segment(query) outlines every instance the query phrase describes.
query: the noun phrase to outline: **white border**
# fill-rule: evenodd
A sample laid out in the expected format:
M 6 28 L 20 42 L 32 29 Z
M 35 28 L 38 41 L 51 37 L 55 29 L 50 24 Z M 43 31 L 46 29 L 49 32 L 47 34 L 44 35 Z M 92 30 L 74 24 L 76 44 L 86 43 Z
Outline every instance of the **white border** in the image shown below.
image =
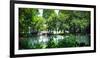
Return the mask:
M 15 18 L 15 23 L 14 21 L 15 25 L 14 27 L 15 29 L 15 39 L 14 37 L 15 43 L 14 42 L 15 46 L 14 44 L 15 51 L 14 49 L 15 54 L 29 54 L 42 53 L 54 52 L 58 52 L 67 51 L 65 52 L 74 51 L 83 51 L 90 50 L 94 50 L 94 25 L 93 21 L 94 23 L 94 9 L 92 8 L 88 8 L 74 7 L 70 7 L 58 6 L 54 6 L 40 5 L 36 5 L 32 4 L 34 5 L 22 4 L 17 4 L 13 5 L 15 6 L 15 11 L 14 9 L 15 15 L 14 13 L 15 17 L 14 20 Z M 47 49 L 35 49 L 31 50 L 33 49 L 29 50 L 18 50 L 19 46 L 18 45 L 18 40 L 19 42 L 18 37 L 19 37 L 18 34 L 18 10 L 19 6 L 21 8 L 37 8 L 50 9 L 55 9 L 68 10 L 78 10 L 87 11 L 91 11 L 91 35 L 92 37 L 93 36 L 92 38 L 91 36 L 91 45 L 90 47 L 81 47 L 67 48 L 61 48 Z

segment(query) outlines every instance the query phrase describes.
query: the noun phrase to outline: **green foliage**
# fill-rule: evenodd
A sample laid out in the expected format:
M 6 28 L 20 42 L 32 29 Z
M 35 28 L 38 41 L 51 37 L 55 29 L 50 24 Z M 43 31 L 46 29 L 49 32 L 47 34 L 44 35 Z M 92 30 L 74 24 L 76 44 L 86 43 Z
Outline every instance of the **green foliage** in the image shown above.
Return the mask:
M 69 29 L 70 25 L 69 27 L 70 19 L 70 13 L 69 12 L 71 11 L 65 10 L 60 10 L 59 13 L 59 18 L 60 24 L 59 29 L 60 29 L 64 32 Z
M 29 42 L 28 39 L 22 39 L 24 38 L 20 39 L 19 40 L 19 47 L 20 45 L 19 49 L 24 49 L 22 48 L 26 49 L 30 48 L 32 46 Z
M 46 20 L 47 19 L 51 16 L 53 16 L 51 15 L 55 13 L 53 9 L 43 9 L 43 16 Z
M 69 37 L 65 37 L 63 40 L 59 41 L 59 47 L 62 47 L 60 48 L 65 47 L 76 47 L 77 45 L 76 37 L 73 35 L 69 35 Z
M 54 9 L 43 9 L 43 13 L 42 16 L 39 16 L 39 9 L 27 8 L 19 8 L 19 39 L 20 37 L 24 38 L 28 38 L 30 36 L 27 36 L 31 33 L 32 30 L 34 34 L 36 30 L 37 33 L 35 34 L 38 34 L 38 32 L 45 31 L 49 31 L 48 35 L 49 34 L 53 34 L 53 31 L 56 31 L 56 35 L 57 33 L 57 31 L 62 31 L 59 33 L 58 34 L 75 34 L 73 35 L 69 35 L 69 37 L 64 37 L 64 39 L 63 39 L 58 42 L 56 42 L 58 41 L 54 39 L 56 38 L 50 38 L 48 42 L 46 43 L 48 44 L 40 43 L 35 43 L 34 45 L 27 40 L 29 39 L 20 39 L 19 46 L 20 44 L 20 48 L 26 48 L 24 49 L 33 48 L 31 49 L 40 48 L 52 48 L 67 47 L 85 46 L 87 45 L 84 43 L 80 43 L 76 41 L 77 37 L 74 35 L 79 34 L 90 34 L 90 13 L 91 15 L 90 11 L 86 11 L 72 10 L 59 10 L 57 14 Z M 67 31 L 70 33 L 65 32 Z M 30 30 L 30 33 L 29 32 Z
M 55 41 L 54 38 L 50 38 L 47 44 L 47 47 L 45 48 L 57 48 L 58 44 L 56 39 Z
M 31 25 L 32 19 L 33 16 L 37 16 L 39 14 L 38 9 L 28 8 L 19 8 L 19 29 L 20 35 L 21 35 L 25 37 L 29 36 L 28 35 L 27 33 L 29 30 L 28 26 L 29 28 L 32 24 Z M 24 35 L 23 34 L 24 32 Z
M 39 11 L 38 9 L 26 8 L 19 8 L 19 25 L 20 29 L 19 30 L 21 35 L 23 31 L 26 35 L 27 37 L 27 33 L 29 30 L 28 26 L 29 28 L 30 26 L 32 30 L 36 31 L 40 32 L 38 31 L 43 31 L 47 30 L 51 32 L 52 31 L 63 31 L 64 34 L 66 32 L 64 31 L 69 31 L 71 33 L 75 33 L 79 32 L 77 33 L 82 33 L 86 31 L 86 32 L 90 30 L 86 30 L 88 29 L 87 28 L 89 29 L 90 27 L 89 28 L 90 24 L 90 12 L 88 11 L 83 11 L 69 10 L 59 10 L 58 15 L 56 14 L 55 10 L 51 9 L 43 9 L 43 14 L 42 18 L 41 16 L 38 16 L 39 12 Z
M 46 25 L 45 27 L 46 23 L 45 25 L 46 22 L 44 18 L 42 17 L 36 16 L 32 18 L 32 29 L 37 31 L 41 31 L 46 30 Z
M 32 45 L 32 49 L 39 49 L 46 48 L 46 45 L 42 43 L 34 43 L 36 44 Z
M 82 33 L 86 31 L 87 32 L 85 29 L 87 28 L 88 25 L 89 27 L 90 21 L 90 12 L 88 11 L 73 11 L 72 14 L 74 15 L 71 15 L 72 20 L 70 22 L 70 30 L 71 32 L 76 33 L 77 32 Z

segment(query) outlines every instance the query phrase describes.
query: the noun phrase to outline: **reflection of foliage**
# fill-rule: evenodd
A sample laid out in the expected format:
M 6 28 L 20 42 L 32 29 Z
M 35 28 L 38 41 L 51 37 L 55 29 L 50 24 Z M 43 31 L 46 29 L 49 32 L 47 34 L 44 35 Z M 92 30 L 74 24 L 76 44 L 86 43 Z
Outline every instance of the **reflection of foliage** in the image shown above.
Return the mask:
M 38 48 L 38 49 L 42 48 L 46 48 L 46 44 L 42 43 L 38 43 L 40 42 L 32 44 L 33 43 L 28 40 L 30 39 L 20 39 L 19 46 L 21 47 L 18 49 L 24 49 L 22 48 L 27 49 L 34 49 Z
M 57 48 L 57 44 L 58 46 L 57 41 L 58 40 L 54 40 L 54 38 L 50 38 L 47 44 L 47 48 Z
M 65 37 L 64 39 L 59 42 L 59 47 L 73 47 L 77 46 L 77 44 L 76 37 L 72 35 L 68 36 L 70 37 Z
M 29 39 L 20 39 L 19 45 L 20 47 L 20 49 L 38 49 L 51 48 L 59 48 L 72 47 L 79 47 L 86 46 L 90 46 L 90 41 L 88 44 L 85 42 L 79 42 L 78 39 L 81 38 L 80 36 L 78 37 L 74 35 L 70 34 L 69 36 L 65 36 L 64 39 L 60 39 L 60 40 L 55 39 L 55 37 L 53 37 L 49 38 L 48 42 L 47 43 L 39 42 L 32 44 L 34 42 L 30 42 Z M 87 34 L 85 37 L 88 38 Z M 83 37 L 82 39 L 84 39 Z
M 19 44 L 20 47 L 18 48 L 23 49 L 21 48 L 27 49 L 31 47 L 31 43 L 30 45 L 28 39 L 20 39 Z
M 41 43 L 37 43 L 33 45 L 32 48 L 34 49 L 39 48 L 37 49 L 44 48 L 47 46 L 45 44 Z

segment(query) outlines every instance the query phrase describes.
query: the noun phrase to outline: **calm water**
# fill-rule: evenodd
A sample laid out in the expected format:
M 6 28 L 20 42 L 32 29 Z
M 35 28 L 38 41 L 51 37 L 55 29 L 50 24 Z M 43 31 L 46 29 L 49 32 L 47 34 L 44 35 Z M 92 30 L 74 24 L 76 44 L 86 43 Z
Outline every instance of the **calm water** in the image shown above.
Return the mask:
M 55 42 L 59 42 L 59 41 L 64 39 L 66 36 L 66 38 L 70 36 L 66 35 L 48 35 L 50 36 L 45 35 L 41 35 L 39 36 L 35 35 L 32 37 L 26 38 L 22 38 L 21 42 L 22 41 L 26 39 L 29 45 L 30 43 L 33 47 L 36 43 L 41 43 L 45 44 L 50 40 L 48 39 L 53 38 L 53 40 L 57 41 Z M 76 37 L 76 41 L 80 43 L 84 43 L 88 45 L 90 44 L 90 39 L 88 35 L 76 35 L 78 36 L 74 36 Z

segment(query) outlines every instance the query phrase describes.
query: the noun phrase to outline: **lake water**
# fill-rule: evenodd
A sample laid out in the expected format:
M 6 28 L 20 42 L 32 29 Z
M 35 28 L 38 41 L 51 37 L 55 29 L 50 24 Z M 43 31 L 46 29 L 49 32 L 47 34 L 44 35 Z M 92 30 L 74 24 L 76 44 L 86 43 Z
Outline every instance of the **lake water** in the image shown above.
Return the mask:
M 50 38 L 53 38 L 54 41 L 59 42 L 59 41 L 64 39 L 66 36 L 66 38 L 71 36 L 67 35 L 48 35 L 50 36 L 44 35 L 35 35 L 32 37 L 27 38 L 23 38 L 19 41 L 22 42 L 25 40 L 27 40 L 28 45 L 29 44 L 31 44 L 31 46 L 33 46 L 38 43 L 42 44 L 40 43 L 44 44 L 47 44 Z M 88 35 L 76 35 L 78 36 L 74 36 L 76 37 L 75 40 L 79 43 L 85 43 L 86 45 L 90 45 L 90 39 Z M 25 42 L 24 41 L 24 43 L 25 43 Z M 22 44 L 21 43 L 21 45 L 22 45 Z

